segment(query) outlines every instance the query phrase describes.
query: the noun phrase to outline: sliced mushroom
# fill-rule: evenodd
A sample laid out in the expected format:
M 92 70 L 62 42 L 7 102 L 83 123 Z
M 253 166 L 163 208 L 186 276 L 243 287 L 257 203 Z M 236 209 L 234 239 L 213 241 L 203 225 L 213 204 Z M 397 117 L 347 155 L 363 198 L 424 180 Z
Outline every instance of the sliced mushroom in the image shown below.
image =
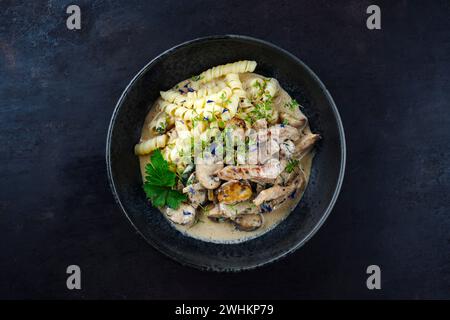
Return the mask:
M 225 204 L 233 204 L 244 201 L 248 199 L 252 196 L 252 190 L 250 184 L 246 181 L 242 181 L 232 180 L 225 183 L 218 189 L 217 196 L 218 201 Z
M 265 119 L 260 119 L 256 121 L 255 122 L 252 127 L 256 130 L 267 129 L 267 120 Z
M 274 181 L 280 173 L 282 171 L 279 160 L 275 159 L 270 159 L 263 165 L 247 165 L 227 166 L 222 169 L 217 173 L 219 178 L 223 180 L 250 180 L 255 182 L 264 183 L 269 183 Z
M 277 178 L 273 184 L 285 186 L 290 184 L 294 181 L 302 182 L 302 180 L 306 181 L 306 178 L 304 173 L 300 166 L 300 165 L 295 166 L 292 170 L 291 172 L 286 171 L 286 167 L 289 161 L 285 160 L 281 160 L 281 165 L 283 169 L 283 170 Z
M 310 151 L 313 147 L 317 141 L 321 140 L 321 136 L 318 134 L 308 134 L 299 141 L 296 144 L 295 153 L 294 151 L 294 156 L 300 158 Z
M 307 122 L 307 118 L 304 116 L 300 118 L 297 118 L 287 113 L 281 113 L 280 116 L 281 120 L 288 125 L 292 126 L 298 129 L 302 129 L 306 126 Z
M 191 204 L 194 208 L 199 208 L 197 207 L 205 202 L 206 202 L 207 194 L 206 190 L 201 183 L 199 183 L 195 172 L 190 175 L 190 176 L 187 181 L 187 186 L 183 188 L 182 187 L 182 192 L 188 195 L 189 200 Z
M 249 214 L 258 213 L 259 211 L 259 207 L 255 205 L 250 201 L 244 201 L 246 202 L 241 202 L 234 205 L 228 205 L 223 203 L 219 203 L 220 217 L 229 219 L 234 220 L 238 215 L 243 214 Z
M 276 185 L 260 192 L 257 197 L 253 200 L 253 203 L 257 206 L 261 205 L 262 203 L 282 197 L 291 194 L 297 187 L 297 185 L 293 184 L 292 184 L 288 186 L 282 186 Z
M 207 192 L 200 183 L 195 183 L 197 184 L 190 185 L 184 188 L 183 188 L 182 192 L 187 194 L 190 202 L 193 207 L 196 208 L 200 205 L 206 202 L 207 196 Z
M 278 141 L 282 142 L 286 140 L 290 140 L 295 141 L 299 140 L 301 136 L 300 131 L 300 130 L 290 125 L 278 124 L 279 125 L 274 125 L 269 128 L 269 131 L 273 137 L 278 136 Z
M 261 134 L 263 135 L 258 135 L 258 162 L 260 163 L 264 163 L 270 159 L 273 158 L 278 158 L 279 153 L 280 149 L 280 145 L 278 141 L 278 137 L 270 135 L 265 136 L 267 135 Z M 263 130 L 261 131 L 265 131 L 267 130 Z
M 294 153 L 295 151 L 295 147 L 296 147 L 293 141 L 291 140 L 286 140 L 279 145 L 280 149 L 280 156 L 284 159 L 290 159 Z
M 196 211 L 194 207 L 188 204 L 182 203 L 178 209 L 176 209 L 166 208 L 165 212 L 168 219 L 175 223 L 182 225 L 192 225 L 195 220 Z
M 204 214 L 209 218 L 214 219 L 223 218 L 223 216 L 221 212 L 220 211 L 219 205 L 218 205 L 211 203 L 207 205 L 204 210 Z
M 294 190 L 295 190 L 295 186 L 289 186 L 285 187 L 277 185 L 276 185 L 272 187 L 264 190 L 259 193 L 257 197 L 253 200 L 253 203 L 258 206 L 265 202 L 284 196 L 286 194 L 288 194 Z
M 220 185 L 220 179 L 216 176 L 216 172 L 224 167 L 223 163 L 221 162 L 218 163 L 214 161 L 205 161 L 200 159 L 196 161 L 196 174 L 198 181 L 202 184 L 204 188 L 209 189 L 217 189 Z
M 289 198 L 295 197 L 296 192 L 303 192 L 306 185 L 306 178 L 303 171 L 299 167 L 297 173 L 291 173 L 294 178 L 287 188 L 289 188 L 284 195 L 274 199 L 268 201 L 261 204 L 261 209 L 270 209 L 269 211 L 273 210 L 277 208 Z M 289 187 L 291 186 L 295 186 L 295 188 Z
M 264 221 L 263 215 L 261 214 L 242 214 L 238 216 L 237 216 L 234 222 L 236 226 L 236 228 L 242 231 L 247 231 L 247 232 L 256 230 L 257 229 L 263 225 Z

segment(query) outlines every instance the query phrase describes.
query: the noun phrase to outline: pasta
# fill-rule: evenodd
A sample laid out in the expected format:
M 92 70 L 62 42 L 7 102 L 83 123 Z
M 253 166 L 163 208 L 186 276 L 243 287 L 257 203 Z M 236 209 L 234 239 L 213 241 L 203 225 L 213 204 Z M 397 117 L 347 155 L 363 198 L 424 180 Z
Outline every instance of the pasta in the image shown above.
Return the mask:
M 240 61 L 233 63 L 231 63 L 214 67 L 200 74 L 199 78 L 200 78 L 199 82 L 205 83 L 219 77 L 226 75 L 230 73 L 241 73 L 252 72 L 255 70 L 257 63 L 254 61 L 242 60 L 244 61 Z
M 241 79 L 241 74 L 253 72 L 257 65 L 255 61 L 243 60 L 214 67 L 202 72 L 199 76 L 179 82 L 175 87 L 165 91 L 160 91 L 160 98 L 158 102 L 158 107 L 161 113 L 151 123 L 149 127 L 152 135 L 160 134 L 136 145 L 135 150 L 136 154 L 141 155 L 148 154 L 158 148 L 162 148 L 167 159 L 176 163 L 180 163 L 179 154 L 187 142 L 181 142 L 193 138 L 207 139 L 212 134 L 218 134 L 225 124 L 236 116 L 251 122 L 264 115 L 269 123 L 276 123 L 279 118 L 277 110 L 265 107 L 261 108 L 261 103 L 266 103 L 278 94 L 279 82 L 273 78 L 264 78 L 250 73 L 250 77 L 244 77 L 245 83 Z
M 253 73 L 257 65 L 255 61 L 244 60 L 210 68 L 199 75 L 182 81 L 170 89 L 161 92 L 155 104 L 155 114 L 150 113 L 146 119 L 140 142 L 135 147 L 135 154 L 140 156 L 147 155 L 158 149 L 149 157 L 139 157 L 147 197 L 173 222 L 188 227 L 185 232 L 190 233 L 190 228 L 199 216 L 211 219 L 202 219 L 205 230 L 216 221 L 230 222 L 240 231 L 252 232 L 264 224 L 263 216 L 279 208 L 287 202 L 299 201 L 309 175 L 314 143 L 320 139 L 320 135 L 311 133 L 307 119 L 298 108 L 299 104 L 284 91 L 277 80 Z M 156 188 L 151 184 L 152 174 L 159 177 L 164 176 L 173 177 L 160 186 L 154 181 Z M 150 171 L 148 161 L 151 166 L 160 168 L 163 173 Z M 229 238 L 238 237 L 238 233 L 233 231 Z M 211 230 L 207 230 L 210 238 Z
M 163 135 L 157 136 L 141 143 L 137 144 L 135 147 L 135 154 L 138 155 L 145 155 L 150 153 L 154 150 L 160 148 L 162 148 L 166 146 L 168 140 L 168 136 L 165 134 Z

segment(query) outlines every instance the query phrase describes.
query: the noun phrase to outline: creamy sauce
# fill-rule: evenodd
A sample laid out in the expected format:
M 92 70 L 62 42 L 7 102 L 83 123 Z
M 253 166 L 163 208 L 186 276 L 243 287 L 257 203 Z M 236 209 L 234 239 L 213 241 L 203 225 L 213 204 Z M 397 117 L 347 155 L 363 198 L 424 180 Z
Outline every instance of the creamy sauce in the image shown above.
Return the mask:
M 218 223 L 211 220 L 205 216 L 201 209 L 198 210 L 198 222 L 191 226 L 183 226 L 172 222 L 168 219 L 172 226 L 187 236 L 209 242 L 220 243 L 238 243 L 255 238 L 267 232 L 275 227 L 289 215 L 295 208 L 303 196 L 303 191 L 297 190 L 294 197 L 286 200 L 277 208 L 270 212 L 263 214 L 264 218 L 264 224 L 258 229 L 249 232 L 237 230 L 233 224 L 227 221 Z M 159 100 L 157 100 L 152 107 L 146 117 L 141 134 L 141 140 L 146 140 L 154 136 L 149 128 L 151 121 L 157 117 L 161 111 L 157 108 Z M 274 100 L 274 107 L 285 112 L 296 115 L 301 114 L 300 110 L 294 111 L 284 108 L 285 103 L 292 100 L 289 94 L 280 87 L 278 95 Z M 300 167 L 304 172 L 306 179 L 305 190 L 309 180 L 314 152 L 310 152 L 300 160 Z M 143 182 L 145 179 L 145 167 L 151 157 L 147 155 L 145 156 L 140 156 L 140 166 Z M 240 75 L 242 83 L 249 77 L 260 76 L 253 73 L 251 74 L 244 74 Z M 303 130 L 306 135 L 311 132 L 308 124 Z

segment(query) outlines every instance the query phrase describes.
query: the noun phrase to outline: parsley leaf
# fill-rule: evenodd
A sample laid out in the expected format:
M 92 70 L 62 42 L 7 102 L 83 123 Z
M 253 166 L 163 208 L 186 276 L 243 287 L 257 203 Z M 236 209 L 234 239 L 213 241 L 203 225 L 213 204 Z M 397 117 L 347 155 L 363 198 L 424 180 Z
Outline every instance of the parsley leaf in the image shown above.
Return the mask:
M 173 209 L 175 209 L 179 207 L 180 203 L 187 200 L 187 198 L 186 194 L 180 193 L 179 191 L 175 190 L 168 190 L 166 202 L 167 206 L 168 206 Z
M 175 185 L 175 181 L 176 175 L 175 173 L 169 170 L 168 162 L 164 159 L 159 149 L 154 151 L 151 157 L 150 163 L 146 165 L 145 170 L 147 175 L 145 181 L 153 185 L 162 186 L 166 186 L 171 187 Z
M 296 108 L 297 108 L 301 105 L 294 99 L 293 98 L 290 102 L 286 103 L 286 105 L 285 106 L 290 109 L 293 110 Z
M 173 209 L 177 209 L 182 201 L 187 200 L 187 196 L 172 188 L 176 185 L 176 174 L 169 169 L 169 164 L 163 157 L 160 150 L 156 149 L 153 153 L 148 164 L 146 165 L 145 170 L 146 175 L 143 187 L 146 194 L 147 198 L 151 200 L 152 204 L 157 207 L 162 207 L 166 205 Z
M 293 172 L 295 168 L 299 165 L 299 160 L 295 159 L 291 159 L 286 166 L 285 170 L 289 173 Z
M 167 197 L 168 191 L 167 187 L 157 186 L 148 183 L 144 183 L 144 190 L 148 198 L 151 200 L 153 205 L 157 207 L 162 207 L 165 205 Z

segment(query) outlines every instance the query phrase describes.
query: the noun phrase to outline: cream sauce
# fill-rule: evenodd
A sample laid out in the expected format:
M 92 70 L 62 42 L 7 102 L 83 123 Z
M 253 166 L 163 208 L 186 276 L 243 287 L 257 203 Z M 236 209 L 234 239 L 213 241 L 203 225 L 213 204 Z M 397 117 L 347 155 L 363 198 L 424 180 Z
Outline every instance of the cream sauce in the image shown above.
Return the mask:
M 197 209 L 198 222 L 191 226 L 184 226 L 176 224 L 168 220 L 172 226 L 187 236 L 209 242 L 220 243 L 238 243 L 255 238 L 267 232 L 275 227 L 282 221 L 296 208 L 304 193 L 297 190 L 295 196 L 286 200 L 277 208 L 270 212 L 263 214 L 264 218 L 264 224 L 259 228 L 251 232 L 237 230 L 233 224 L 227 221 L 218 223 L 211 220 L 205 216 L 201 209 Z M 146 140 L 156 135 L 149 129 L 151 123 L 161 112 L 159 109 L 159 99 L 153 105 L 146 117 L 141 134 L 141 140 Z M 292 101 L 290 95 L 280 87 L 279 92 L 274 100 L 274 107 L 279 111 L 286 112 L 298 117 L 302 112 L 297 108 L 293 111 L 285 107 L 286 102 Z M 312 152 L 303 157 L 300 161 L 300 167 L 304 171 L 306 179 L 305 190 L 309 180 L 314 153 Z M 145 172 L 145 166 L 149 162 L 150 156 L 139 156 L 141 173 L 144 182 Z M 259 75 L 252 73 L 240 75 L 242 83 L 251 76 L 263 77 Z M 311 132 L 308 124 L 303 130 L 304 134 L 312 133 Z

